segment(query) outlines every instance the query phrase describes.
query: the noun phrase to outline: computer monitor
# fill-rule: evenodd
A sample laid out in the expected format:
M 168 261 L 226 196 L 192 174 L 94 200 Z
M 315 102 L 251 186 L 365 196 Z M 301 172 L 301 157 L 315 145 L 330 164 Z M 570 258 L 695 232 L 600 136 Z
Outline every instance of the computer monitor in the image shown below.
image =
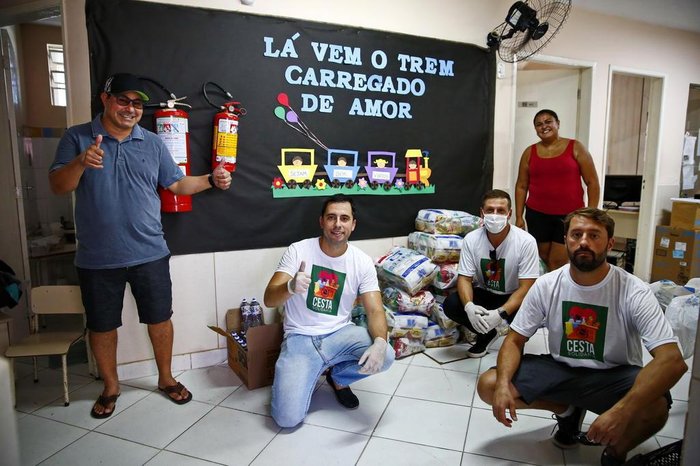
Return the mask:
M 603 199 L 603 203 L 615 202 L 619 207 L 624 202 L 641 202 L 642 180 L 642 175 L 605 175 L 605 181 Z

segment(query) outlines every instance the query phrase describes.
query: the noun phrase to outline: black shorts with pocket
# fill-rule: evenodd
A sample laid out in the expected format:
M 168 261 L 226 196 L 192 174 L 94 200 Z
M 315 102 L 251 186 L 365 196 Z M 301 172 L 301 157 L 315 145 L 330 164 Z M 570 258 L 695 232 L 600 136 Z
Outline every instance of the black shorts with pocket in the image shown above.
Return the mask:
M 147 324 L 157 324 L 168 320 L 172 315 L 172 290 L 169 267 L 170 255 L 160 259 L 134 266 L 112 269 L 93 269 L 77 268 L 83 304 L 86 311 L 87 328 L 92 331 L 103 332 L 114 330 L 122 325 L 121 317 L 126 284 L 129 283 L 131 290 L 136 302 L 139 316 L 139 322 Z

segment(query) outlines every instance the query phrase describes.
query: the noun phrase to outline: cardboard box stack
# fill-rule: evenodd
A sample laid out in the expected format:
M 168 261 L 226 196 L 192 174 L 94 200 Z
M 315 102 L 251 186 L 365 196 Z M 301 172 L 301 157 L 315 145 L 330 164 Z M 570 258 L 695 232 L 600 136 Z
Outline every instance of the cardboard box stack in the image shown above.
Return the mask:
M 700 200 L 684 199 L 674 199 L 671 217 L 671 224 L 667 226 L 657 226 L 654 244 L 651 278 L 652 282 L 664 279 L 670 280 L 678 284 L 684 284 L 691 278 L 700 276 Z

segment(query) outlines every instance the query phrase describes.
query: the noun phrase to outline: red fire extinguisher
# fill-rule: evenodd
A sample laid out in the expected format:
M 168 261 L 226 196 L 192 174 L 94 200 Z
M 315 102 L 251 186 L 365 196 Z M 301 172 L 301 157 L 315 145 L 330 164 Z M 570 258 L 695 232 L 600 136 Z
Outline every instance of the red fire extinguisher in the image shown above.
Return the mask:
M 239 117 L 246 114 L 246 110 L 242 106 L 240 102 L 233 100 L 233 96 L 219 85 L 213 82 L 205 82 L 202 89 L 205 98 L 211 106 L 221 111 L 214 116 L 213 129 L 212 156 L 212 170 L 223 164 L 223 167 L 230 172 L 235 172 L 237 161 Z M 214 86 L 224 93 L 228 100 L 221 105 L 216 105 L 210 100 L 206 90 L 208 85 Z
M 186 97 L 178 98 L 158 82 L 149 78 L 141 78 L 152 82 L 164 90 L 171 97 L 167 101 L 148 105 L 160 107 L 153 114 L 156 133 L 165 144 L 174 160 L 185 176 L 190 175 L 190 148 L 188 118 L 188 113 L 176 106 L 191 108 L 189 104 L 182 102 Z M 192 197 L 188 195 L 177 195 L 162 187 L 158 188 L 161 201 L 161 211 L 166 213 L 187 212 L 192 211 Z

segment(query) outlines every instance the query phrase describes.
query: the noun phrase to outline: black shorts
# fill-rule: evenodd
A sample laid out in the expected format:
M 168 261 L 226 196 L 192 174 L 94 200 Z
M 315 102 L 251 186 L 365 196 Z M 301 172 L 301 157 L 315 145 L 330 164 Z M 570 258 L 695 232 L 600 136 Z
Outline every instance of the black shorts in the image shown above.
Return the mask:
M 553 215 L 545 214 L 528 208 L 526 208 L 525 218 L 527 225 L 527 231 L 535 238 L 537 243 L 555 243 L 564 244 L 564 238 L 566 234 L 564 227 L 564 220 L 567 215 Z
M 580 407 L 598 414 L 605 412 L 623 398 L 632 387 L 641 368 L 637 366 L 627 365 L 606 369 L 598 369 L 571 367 L 564 363 L 554 360 L 552 356 L 548 354 L 537 355 L 524 354 L 520 366 L 513 378 L 512 382 L 520 394 L 523 401 L 528 404 L 536 400 L 542 400 Z M 671 396 L 668 391 L 665 395 L 670 410 L 672 402 Z
M 114 330 L 122 325 L 121 317 L 126 283 L 130 283 L 131 291 L 136 301 L 139 317 L 139 322 L 147 324 L 157 324 L 168 320 L 172 314 L 172 291 L 169 267 L 169 255 L 161 259 L 134 266 L 112 269 L 91 269 L 77 268 L 83 304 L 86 311 L 87 328 L 92 331 L 103 332 Z

